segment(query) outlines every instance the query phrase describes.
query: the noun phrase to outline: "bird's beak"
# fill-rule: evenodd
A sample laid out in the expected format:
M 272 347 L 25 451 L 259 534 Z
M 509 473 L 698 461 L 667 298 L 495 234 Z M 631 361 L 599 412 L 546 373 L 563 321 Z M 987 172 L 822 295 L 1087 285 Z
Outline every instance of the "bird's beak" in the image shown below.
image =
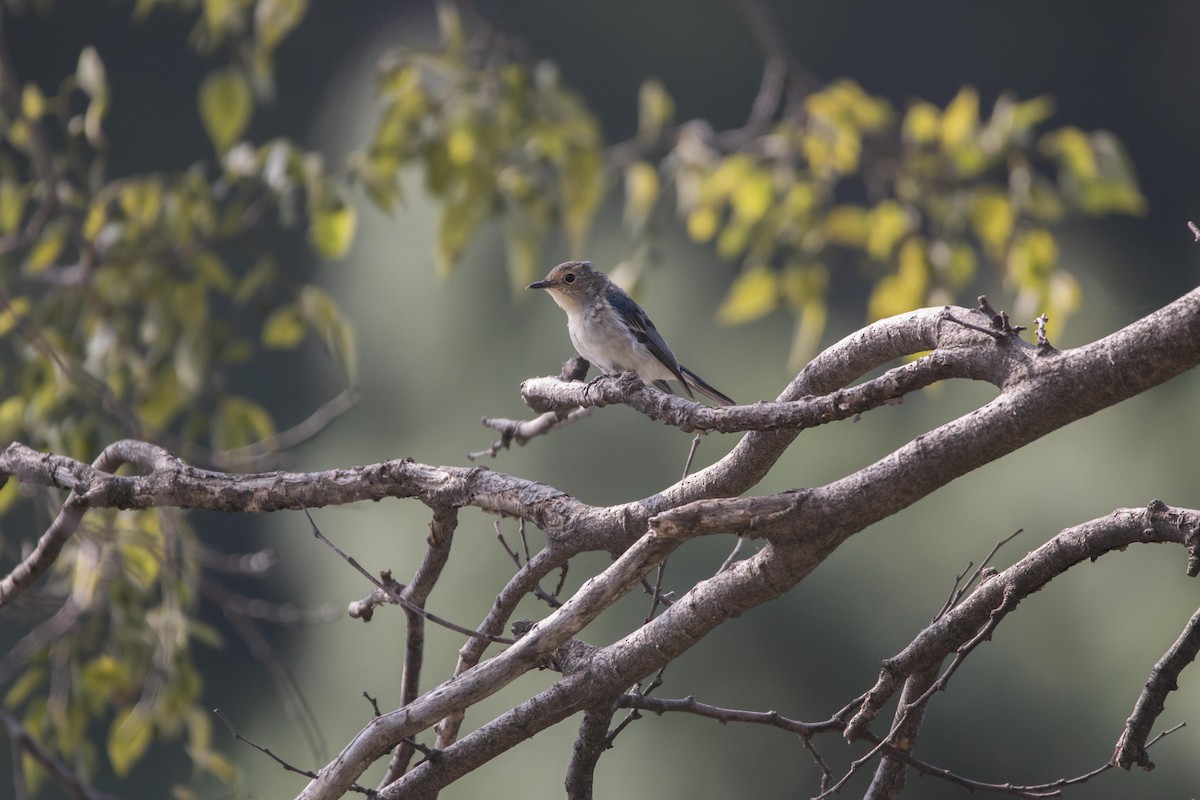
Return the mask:
M 544 280 L 542 280 L 529 284 L 526 289 L 545 289 L 550 288 L 551 284 Z

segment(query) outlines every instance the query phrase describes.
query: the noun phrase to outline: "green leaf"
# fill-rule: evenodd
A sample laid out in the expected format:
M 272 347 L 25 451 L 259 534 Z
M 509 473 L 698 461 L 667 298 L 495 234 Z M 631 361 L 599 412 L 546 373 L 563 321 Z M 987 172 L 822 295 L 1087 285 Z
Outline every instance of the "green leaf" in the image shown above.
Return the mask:
M 234 277 L 222 259 L 211 251 L 201 251 L 194 256 L 193 264 L 201 281 L 225 294 L 233 293 L 235 286 Z
M 240 306 L 244 305 L 274 285 L 278 278 L 278 268 L 274 260 L 268 257 L 263 257 L 243 276 L 236 289 L 233 296 L 234 305 Z
M 303 340 L 305 333 L 304 323 L 297 305 L 289 304 L 273 311 L 264 322 L 262 333 L 262 341 L 264 346 L 271 349 L 291 349 L 295 347 Z
M 779 284 L 776 274 L 766 266 L 755 266 L 741 273 L 733 283 L 727 296 L 718 310 L 717 318 L 720 323 L 727 325 L 737 325 L 758 319 L 775 309 L 779 300 Z
M 202 83 L 199 92 L 199 108 L 203 123 L 218 152 L 224 152 L 243 134 L 250 120 L 254 104 L 252 93 L 245 77 L 240 70 L 230 67 L 211 73 Z
M 262 406 L 247 398 L 238 396 L 229 396 L 221 401 L 213 420 L 212 440 L 215 448 L 223 450 L 241 447 L 266 439 L 274 435 L 275 427 L 270 415 Z
M 310 223 L 309 234 L 310 240 L 319 253 L 328 259 L 343 259 L 353 242 L 356 228 L 356 213 L 353 207 L 345 204 L 338 198 L 313 210 Z
M 354 328 L 345 319 L 333 298 L 325 291 L 310 285 L 303 288 L 300 295 L 300 307 L 302 315 L 306 322 L 318 335 L 326 346 L 339 361 L 346 373 L 348 380 L 354 384 L 357 380 L 357 343 Z
M 233 784 L 237 778 L 237 769 L 230 760 L 216 751 L 207 751 L 195 754 L 195 760 L 197 765 L 228 785 Z
M 141 386 L 142 398 L 135 406 L 137 417 L 152 430 L 161 430 L 173 419 L 183 405 L 184 397 L 180 389 L 175 366 L 168 362 L 163 368 L 157 371 L 146 385 Z
M 118 714 L 111 724 L 107 743 L 108 755 L 114 771 L 120 777 L 125 777 L 145 752 L 153 737 L 153 726 L 150 719 L 137 708 L 133 707 Z

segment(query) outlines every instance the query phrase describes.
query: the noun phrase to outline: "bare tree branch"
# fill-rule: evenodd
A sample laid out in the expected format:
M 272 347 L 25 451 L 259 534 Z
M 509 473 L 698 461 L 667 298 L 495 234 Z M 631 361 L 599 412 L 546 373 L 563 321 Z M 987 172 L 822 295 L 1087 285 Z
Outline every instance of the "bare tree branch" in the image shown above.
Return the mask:
M 1135 765 L 1150 771 L 1154 766 L 1147 753 L 1148 741 L 1154 723 L 1165 709 L 1165 701 L 1169 693 L 1179 688 L 1178 678 L 1183 669 L 1194 661 L 1200 650 L 1200 611 L 1196 611 L 1190 619 L 1178 638 L 1163 656 L 1156 662 L 1119 739 L 1110 763 L 1127 770 Z
M 750 430 L 725 458 L 646 498 L 606 508 L 588 506 L 548 486 L 479 468 L 436 467 L 405 460 L 323 472 L 232 475 L 198 469 L 150 445 L 118 442 L 148 474 L 128 477 L 14 444 L 0 455 L 0 476 L 72 490 L 64 509 L 168 506 L 243 511 L 307 508 L 385 497 L 414 498 L 441 513 L 470 506 L 536 524 L 546 533 L 546 547 L 526 558 L 476 631 L 495 638 L 522 599 L 547 575 L 588 549 L 619 553 L 618 559 L 506 651 L 482 662 L 488 642 L 477 636 L 464 643 L 453 679 L 372 720 L 299 796 L 306 798 L 339 798 L 369 765 L 406 740 L 438 722 L 438 754 L 380 788 L 380 796 L 430 797 L 456 777 L 578 711 L 599 707 L 663 667 L 724 622 L 789 591 L 849 537 L 966 473 L 1059 427 L 1156 385 L 1200 361 L 1200 296 L 1200 289 L 1097 343 L 1062 352 L 1022 342 L 1001 314 L 928 308 L 875 323 L 827 349 L 802 370 L 774 403 L 711 410 L 648 389 L 628 377 L 599 380 L 586 391 L 581 385 L 548 381 L 526 384 L 526 397 L 558 407 L 623 402 L 687 430 Z M 1023 597 L 1078 561 L 1139 540 L 1185 543 L 1198 570 L 1197 545 L 1179 526 L 1196 525 L 1189 512 L 1152 509 L 1120 512 L 1113 519 L 1137 518 L 1136 525 L 1086 526 L 1065 532 L 1037 551 L 1038 565 L 1025 561 L 984 582 L 891 660 L 846 731 L 863 737 L 879 708 L 910 676 L 936 668 L 951 651 L 959 655 L 928 687 L 905 699 L 903 719 L 916 720 L 929 697 Z M 756 497 L 737 497 L 758 483 L 803 428 L 885 407 L 916 388 L 951 376 L 985 380 L 998 387 L 998 396 L 980 409 L 927 433 L 866 467 L 831 484 Z M 605 647 L 589 652 L 553 686 L 459 739 L 465 709 L 546 660 L 613 601 L 644 582 L 647 571 L 692 536 L 725 532 L 766 539 L 759 551 L 695 585 L 645 625 Z M 861 376 L 897 358 L 932 350 L 932 354 L 851 387 Z M 757 415 L 765 405 L 789 426 Z
M 426 552 L 412 579 L 401 595 L 414 607 L 423 608 L 449 558 L 454 533 L 458 520 L 458 511 L 452 508 L 436 509 L 429 526 L 430 531 Z M 402 678 L 400 707 L 406 706 L 419 696 L 421 670 L 424 656 L 425 620 L 421 614 L 404 606 L 407 624 L 406 643 Z M 405 772 L 416 750 L 413 741 L 407 739 L 396 746 L 380 786 L 389 784 Z
M 1009 568 L 986 580 L 960 604 L 921 632 L 902 652 L 887 660 L 874 687 L 868 692 L 861 709 L 847 727 L 846 736 L 849 741 L 859 737 L 888 700 L 909 677 L 939 667 L 945 657 L 954 653 L 955 659 L 921 696 L 910 702 L 908 707 L 927 702 L 933 692 L 942 689 L 970 650 L 986 639 L 999 623 L 1022 599 L 1039 590 L 1055 577 L 1077 564 L 1136 543 L 1174 542 L 1190 549 L 1196 546 L 1195 533 L 1200 522 L 1200 512 L 1183 509 L 1172 509 L 1157 501 L 1145 509 L 1120 509 L 1107 516 L 1065 530 Z

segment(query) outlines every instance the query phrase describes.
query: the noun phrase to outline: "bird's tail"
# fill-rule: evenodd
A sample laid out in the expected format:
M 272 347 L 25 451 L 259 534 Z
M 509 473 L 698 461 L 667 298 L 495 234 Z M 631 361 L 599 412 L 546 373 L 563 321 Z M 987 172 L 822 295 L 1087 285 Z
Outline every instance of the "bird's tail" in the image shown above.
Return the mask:
M 685 387 L 693 389 L 706 396 L 719 405 L 738 405 L 735 401 L 712 386 L 695 373 L 682 365 L 679 365 L 680 372 L 686 380 Z

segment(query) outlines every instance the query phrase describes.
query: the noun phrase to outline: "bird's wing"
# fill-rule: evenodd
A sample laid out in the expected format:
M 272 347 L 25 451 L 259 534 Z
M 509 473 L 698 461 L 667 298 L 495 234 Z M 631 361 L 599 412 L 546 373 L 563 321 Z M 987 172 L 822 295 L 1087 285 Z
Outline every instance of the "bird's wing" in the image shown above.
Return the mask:
M 655 358 L 663 364 L 679 381 L 689 396 L 693 396 L 687 381 L 681 372 L 677 360 L 653 323 L 639 305 L 623 291 L 614 286 L 608 294 L 607 299 L 612 308 L 619 314 L 640 343 L 644 344 Z

